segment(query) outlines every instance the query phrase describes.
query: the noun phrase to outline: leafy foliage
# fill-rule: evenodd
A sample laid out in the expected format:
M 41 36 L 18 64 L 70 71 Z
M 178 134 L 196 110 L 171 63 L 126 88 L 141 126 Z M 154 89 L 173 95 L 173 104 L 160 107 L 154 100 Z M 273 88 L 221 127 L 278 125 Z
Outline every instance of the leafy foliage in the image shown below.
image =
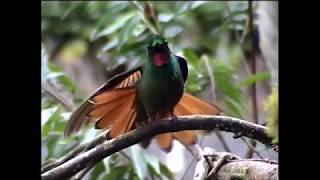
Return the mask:
M 268 114 L 267 122 L 267 126 L 269 129 L 268 134 L 273 138 L 273 142 L 276 143 L 278 143 L 278 93 L 276 89 L 274 88 L 273 87 L 271 93 L 268 97 L 264 104 L 265 110 Z
M 171 48 L 176 54 L 183 55 L 188 60 L 189 76 L 186 87 L 186 91 L 199 95 L 210 94 L 210 77 L 203 59 L 208 58 L 210 68 L 212 69 L 217 97 L 217 102 L 228 115 L 240 117 L 244 116 L 251 97 L 246 95 L 247 88 L 254 83 L 269 81 L 269 72 L 262 72 L 252 76 L 244 72 L 243 67 L 244 60 L 241 45 L 234 33 L 238 34 L 246 42 L 247 30 L 247 2 L 198 1 L 156 2 L 125 1 L 95 2 L 54 2 L 44 1 L 42 5 L 42 27 L 42 81 L 51 83 L 58 87 L 59 92 L 77 104 L 77 91 L 80 84 L 72 80 L 59 60 L 70 66 L 76 61 L 87 55 L 91 56 L 90 63 L 97 63 L 104 66 L 106 73 L 124 64 L 126 69 L 143 62 L 146 58 L 145 49 L 146 41 L 151 34 L 160 33 L 168 39 Z M 46 161 L 58 158 L 64 155 L 77 145 L 90 141 L 99 132 L 91 128 L 85 128 L 73 136 L 67 138 L 63 137 L 63 131 L 70 114 L 60 103 L 43 91 L 42 96 L 42 143 L 45 150 L 44 157 Z M 138 146 L 132 146 L 128 154 L 129 162 L 121 154 L 117 153 L 97 164 L 89 173 L 89 179 L 143 179 L 148 176 L 157 179 L 174 179 L 174 174 L 153 155 L 142 153 Z M 272 112 L 268 118 L 274 117 Z

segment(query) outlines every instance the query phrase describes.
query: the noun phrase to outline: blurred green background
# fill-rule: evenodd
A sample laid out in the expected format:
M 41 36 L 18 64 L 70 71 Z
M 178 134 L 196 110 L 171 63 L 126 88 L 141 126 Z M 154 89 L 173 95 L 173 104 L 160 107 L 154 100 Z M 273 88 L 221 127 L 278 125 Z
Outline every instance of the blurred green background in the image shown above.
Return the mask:
M 270 72 L 258 48 L 259 39 L 257 35 L 257 2 L 253 3 L 255 34 L 251 36 L 248 24 L 248 2 L 244 1 L 225 2 L 221 1 L 187 1 L 172 2 L 160 1 L 140 2 L 135 1 L 99 2 L 53 2 L 42 2 L 41 12 L 42 54 L 42 164 L 49 162 L 62 156 L 78 145 L 92 140 L 101 131 L 94 130 L 92 124 L 71 137 L 63 138 L 63 131 L 71 111 L 75 109 L 81 102 L 111 77 L 118 73 L 123 72 L 145 61 L 146 57 L 146 41 L 152 33 L 160 33 L 167 39 L 173 52 L 186 58 L 189 66 L 189 76 L 186 86 L 186 91 L 210 102 L 214 102 L 223 109 L 226 115 L 242 118 L 254 122 L 250 87 L 255 82 L 257 86 L 257 94 L 258 124 L 265 124 L 269 114 L 265 112 L 265 105 L 272 88 L 270 81 Z M 129 147 L 123 151 L 127 156 L 117 153 L 103 160 L 88 172 L 84 179 L 190 179 L 194 172 L 194 160 L 188 171 L 187 168 L 193 158 L 179 143 L 175 142 L 173 151 L 168 155 L 163 152 L 154 143 L 147 150 L 143 150 L 138 146 Z M 218 151 L 226 151 L 225 146 L 229 147 L 230 151 L 242 157 L 246 156 L 248 152 L 248 147 L 242 139 L 233 139 L 231 133 L 200 133 L 199 139 L 203 146 L 208 146 L 214 148 Z M 255 150 L 263 157 L 277 160 L 277 154 L 258 143 Z M 256 64 L 257 74 L 251 75 L 250 68 L 254 56 Z M 251 43 L 255 41 L 256 51 L 252 52 Z M 223 146 L 221 142 L 222 137 L 226 144 Z M 259 157 L 255 152 L 252 157 Z

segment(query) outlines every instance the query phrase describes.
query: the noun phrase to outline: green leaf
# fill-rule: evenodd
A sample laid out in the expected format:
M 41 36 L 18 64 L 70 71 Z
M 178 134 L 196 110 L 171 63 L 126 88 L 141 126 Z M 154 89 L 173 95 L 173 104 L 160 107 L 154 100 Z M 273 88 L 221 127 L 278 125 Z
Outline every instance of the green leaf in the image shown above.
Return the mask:
M 186 12 L 189 11 L 192 5 L 192 2 L 184 2 L 184 3 L 178 11 L 177 15 L 178 14 L 181 14 Z
M 202 90 L 205 85 L 207 84 L 208 80 L 208 76 L 207 72 L 203 66 L 203 61 L 201 61 L 199 57 L 193 51 L 189 49 L 184 49 L 183 52 L 183 56 L 187 59 L 188 63 L 189 74 L 187 84 L 187 91 L 190 92 L 195 93 Z
M 273 143 L 278 143 L 278 91 L 277 89 L 273 87 L 271 93 L 267 98 L 264 103 L 264 109 L 267 115 L 266 119 L 267 123 L 268 130 L 267 131 L 268 135 L 273 139 Z
M 169 22 L 174 16 L 174 14 L 170 13 L 160 13 L 158 16 L 159 21 L 162 22 Z
M 47 79 L 57 79 L 59 83 L 60 83 L 72 93 L 76 92 L 75 91 L 75 85 L 72 80 L 68 77 L 67 77 L 65 73 L 61 68 L 50 62 L 48 64 L 48 68 L 49 72 L 47 76 Z
M 113 170 L 102 179 L 106 180 L 114 180 L 123 179 L 123 178 L 128 171 L 130 167 L 127 165 L 121 165 L 123 166 L 119 166 L 112 169 Z
M 132 31 L 133 35 L 136 37 L 137 37 L 143 33 L 146 29 L 147 27 L 143 24 L 137 24 Z
M 141 19 L 141 17 L 140 16 L 136 16 L 128 20 L 127 24 L 126 22 L 126 27 L 121 29 L 120 33 L 119 37 L 120 37 L 118 46 L 117 47 L 117 51 L 119 51 L 125 43 L 127 43 L 133 33 L 134 28 L 140 23 Z
M 183 28 L 179 26 L 171 26 L 167 28 L 164 30 L 164 36 L 168 38 L 171 37 L 171 38 L 176 36 L 182 32 L 183 30 Z
M 103 164 L 105 168 L 107 173 L 109 173 L 111 168 L 110 167 L 110 163 L 111 157 L 109 156 L 103 159 Z
M 109 163 L 110 169 L 114 169 L 112 168 L 116 167 L 118 161 L 118 157 L 119 157 L 118 153 L 111 155 L 111 157 Z
M 133 53 L 140 55 L 144 53 L 145 53 L 145 47 L 146 43 L 144 41 L 140 41 L 140 42 L 127 43 L 127 44 L 123 46 L 119 52 L 116 52 L 118 56 L 125 54 L 127 54 L 131 52 L 135 52 Z
M 157 173 L 155 169 L 149 164 L 147 164 L 148 171 L 149 173 L 149 177 L 150 175 L 153 180 L 154 178 L 155 177 L 161 177 L 159 173 Z
M 97 39 L 103 36 L 105 36 L 109 35 L 114 32 L 123 27 L 123 28 L 127 28 L 124 25 L 126 24 L 128 20 L 136 15 L 136 12 L 131 12 L 124 14 L 120 17 L 115 19 L 108 27 L 96 34 L 95 39 Z
M 100 162 L 96 165 L 95 166 L 92 171 L 92 173 L 90 173 L 90 179 L 98 179 L 98 176 L 103 173 L 107 171 L 106 170 L 102 162 Z
M 61 116 L 61 112 L 60 108 L 56 107 L 54 113 L 52 113 L 52 114 L 48 119 L 48 120 L 43 119 L 45 120 L 43 121 L 45 121 L 42 126 L 42 130 L 41 132 L 42 136 L 48 136 L 49 132 L 51 131 L 54 126 L 54 122 L 55 124 L 59 119 L 63 118 Z
M 63 71 L 62 68 L 61 68 L 53 63 L 49 61 L 48 64 L 48 68 L 50 72 L 62 72 Z
M 160 175 L 161 171 L 160 170 L 160 163 L 158 159 L 154 156 L 146 154 L 145 153 L 145 158 L 148 164 L 152 169 L 157 176 Z
M 183 48 L 183 54 L 188 61 L 189 62 L 193 63 L 194 65 L 199 59 L 199 57 L 190 49 L 185 48 L 184 50 Z
M 207 1 L 194 1 L 191 6 L 191 9 L 194 9 L 199 7 L 207 3 Z
M 129 175 L 128 175 L 130 180 L 139 180 L 139 178 L 135 172 L 134 168 L 131 166 L 130 167 Z
M 73 141 L 72 141 L 68 143 L 63 142 L 62 139 L 62 133 L 55 133 L 55 136 L 59 137 L 58 138 L 57 142 L 54 144 L 53 153 L 53 157 L 58 158 L 62 156 L 68 152 L 69 152 L 79 143 L 77 143 Z M 52 134 L 53 133 L 49 134 L 52 135 Z
M 173 180 L 174 179 L 173 176 L 172 172 L 171 172 L 167 166 L 161 163 L 160 164 L 160 168 L 161 174 L 162 174 L 168 178 L 168 179 Z
M 231 98 L 227 97 L 224 98 L 224 103 L 225 103 L 229 111 L 230 115 L 237 117 L 240 117 L 238 118 L 242 117 L 241 111 L 240 110 L 241 108 L 239 103 L 235 101 Z
M 47 79 L 55 79 L 59 78 L 59 77 L 64 75 L 64 73 L 62 72 L 52 72 L 48 74 Z
M 74 93 L 75 91 L 75 86 L 72 80 L 71 80 L 64 74 L 60 76 L 59 75 L 58 79 L 61 84 L 65 86 L 63 87 L 66 87 L 70 92 Z
M 192 10 L 197 8 L 205 4 L 206 3 L 208 2 L 204 1 L 193 1 L 195 2 L 189 1 L 188 3 L 188 1 L 184 3 L 178 11 L 177 15 L 184 13 L 185 13 Z
M 225 62 L 218 60 L 213 60 L 215 61 L 211 61 L 214 71 L 214 76 L 217 90 L 223 93 L 226 97 L 230 97 L 231 98 L 238 103 L 240 103 L 241 99 L 241 93 L 240 88 L 234 85 L 233 78 L 233 71 Z
M 126 11 L 122 11 L 125 10 L 129 3 L 130 2 L 122 1 L 112 1 L 108 4 L 110 5 L 107 10 L 109 12 L 105 14 L 111 15 L 116 14 L 120 14 Z M 109 18 L 113 19 L 112 17 Z
M 58 121 L 55 123 L 54 130 L 56 132 L 62 132 L 60 133 L 64 132 L 64 131 L 66 124 L 64 121 Z
M 101 2 L 105 5 L 103 6 L 108 6 L 107 8 L 105 7 L 103 11 L 109 12 L 107 13 L 103 13 L 99 18 L 97 22 L 94 27 L 98 29 L 100 29 L 106 25 L 111 24 L 115 21 L 114 20 L 119 18 L 118 15 L 123 13 L 120 11 L 122 11 L 127 7 L 128 3 L 129 2 L 120 2 L 114 1 L 110 3 Z M 98 2 L 94 2 L 96 3 L 91 5 L 94 5 L 90 8 L 88 13 L 91 14 L 95 13 L 96 9 L 96 8 L 93 7 L 98 5 L 95 4 Z M 91 40 L 93 40 L 92 38 Z
M 113 38 L 112 41 L 109 42 L 102 47 L 102 51 L 107 51 L 115 47 L 119 44 L 119 38 Z
M 266 79 L 270 78 L 270 73 L 268 72 L 259 72 L 254 75 L 249 76 L 248 78 L 239 83 L 239 86 L 244 87 L 249 86 L 258 81 L 266 80 Z
M 77 3 L 74 2 L 70 4 L 68 8 L 63 14 L 60 19 L 61 19 L 62 22 L 78 5 L 80 5 L 81 2 L 75 2 Z
M 48 153 L 46 158 L 48 159 L 53 157 L 54 153 L 55 147 L 59 138 L 59 136 L 51 136 L 50 139 L 48 137 L 47 147 Z
M 88 128 L 90 129 L 86 130 L 85 134 L 82 139 L 80 144 L 84 144 L 89 142 L 92 141 L 96 136 L 97 138 L 98 132 L 97 130 L 93 128 Z
M 41 113 L 41 126 L 45 125 L 53 114 L 57 111 L 58 107 L 56 106 L 54 107 L 42 110 Z

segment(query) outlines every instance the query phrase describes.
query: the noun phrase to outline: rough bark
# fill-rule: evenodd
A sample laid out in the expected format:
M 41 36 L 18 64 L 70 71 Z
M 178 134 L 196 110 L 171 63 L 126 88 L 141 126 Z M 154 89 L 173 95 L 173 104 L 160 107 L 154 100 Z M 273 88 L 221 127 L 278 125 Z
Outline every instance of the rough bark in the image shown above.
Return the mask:
M 224 116 L 207 116 L 194 115 L 192 116 L 182 116 L 177 118 L 177 120 L 168 119 L 151 123 L 143 127 L 139 128 L 113 139 L 106 141 L 99 145 L 91 149 L 64 163 L 59 166 L 44 173 L 41 176 L 43 180 L 50 179 L 62 179 L 67 178 L 87 167 L 98 162 L 104 158 L 132 145 L 159 134 L 169 132 L 174 132 L 182 130 L 220 130 L 235 133 L 235 138 L 243 136 L 257 140 L 266 145 L 271 145 L 271 139 L 266 135 L 267 128 L 259 125 L 235 118 Z

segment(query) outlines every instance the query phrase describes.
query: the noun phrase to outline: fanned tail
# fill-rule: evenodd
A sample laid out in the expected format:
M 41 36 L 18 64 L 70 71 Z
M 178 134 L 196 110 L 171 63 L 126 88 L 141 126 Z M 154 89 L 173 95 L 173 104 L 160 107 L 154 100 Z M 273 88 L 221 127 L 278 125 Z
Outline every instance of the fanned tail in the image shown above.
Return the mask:
M 191 145 L 196 143 L 197 141 L 197 137 L 194 131 L 190 130 L 185 130 L 187 131 L 181 131 L 173 133 L 174 134 L 174 138 L 181 142 L 182 144 L 187 145 Z
M 181 99 L 174 109 L 174 114 L 178 116 L 187 115 L 209 115 L 207 114 L 214 115 L 219 115 L 222 111 L 221 109 L 216 106 L 202 100 L 190 94 L 186 93 L 184 93 Z
M 165 133 L 163 134 L 162 134 L 155 136 L 155 138 L 158 144 L 161 148 L 162 149 L 166 151 L 167 152 L 171 151 L 172 145 L 173 136 L 172 133 Z
M 206 114 L 216 115 L 220 114 L 222 111 L 217 106 L 213 105 L 210 104 L 190 94 L 186 93 L 184 93 L 181 99 L 174 109 L 174 113 L 176 116 L 191 115 L 208 115 Z M 182 144 L 186 145 L 190 145 L 195 144 L 197 140 L 197 135 L 196 137 L 195 131 L 189 130 L 185 131 L 174 132 L 174 138 L 181 142 Z

